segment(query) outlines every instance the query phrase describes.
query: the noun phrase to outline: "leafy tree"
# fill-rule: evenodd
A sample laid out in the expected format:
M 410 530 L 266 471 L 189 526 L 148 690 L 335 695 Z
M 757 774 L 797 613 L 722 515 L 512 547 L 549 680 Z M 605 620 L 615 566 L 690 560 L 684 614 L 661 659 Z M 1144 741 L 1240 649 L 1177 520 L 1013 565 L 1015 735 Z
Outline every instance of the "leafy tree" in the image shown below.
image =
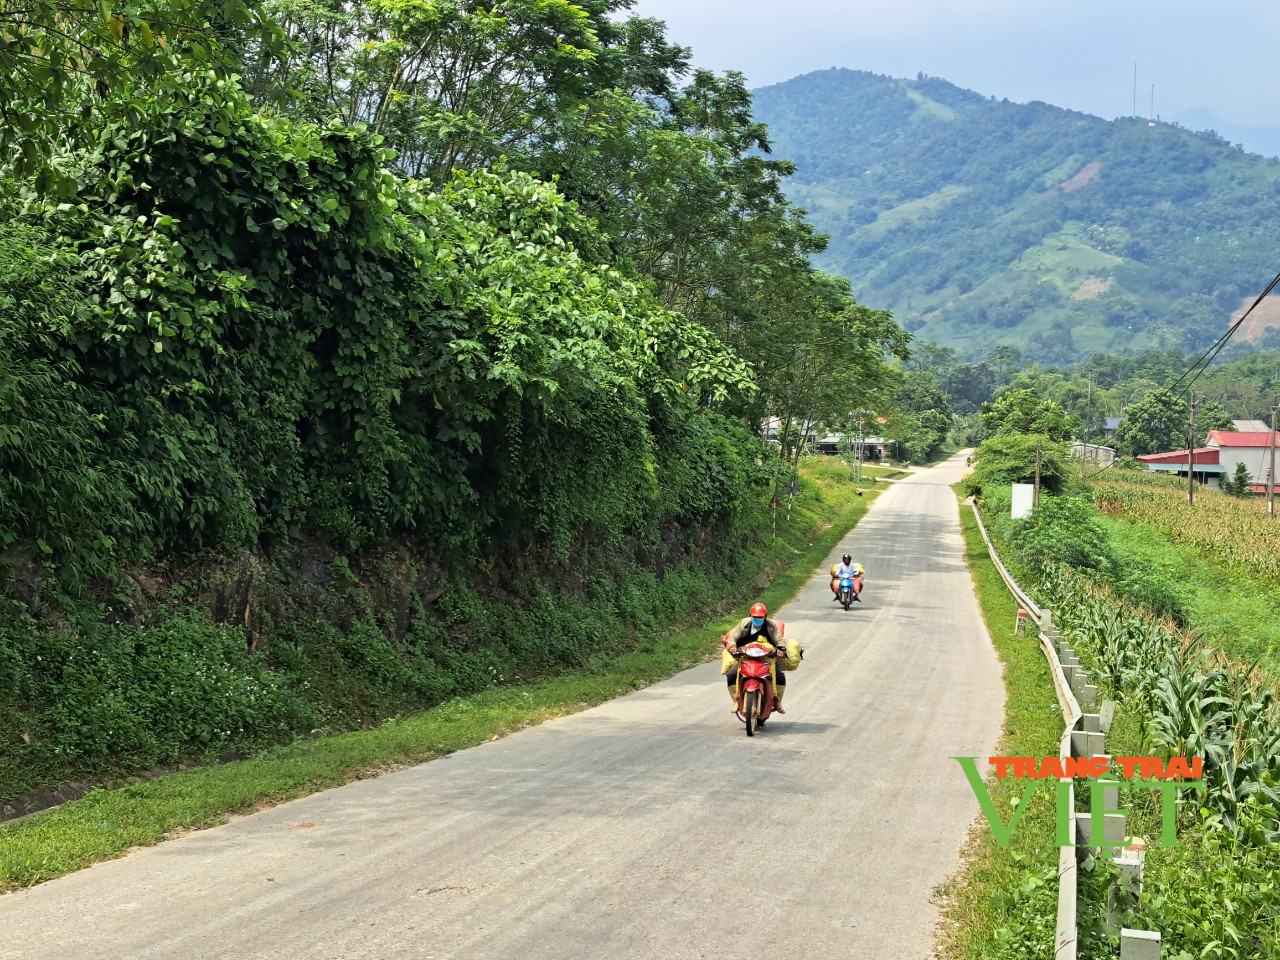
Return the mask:
M 910 369 L 903 373 L 902 383 L 894 395 L 894 416 L 891 421 L 890 436 L 903 442 L 909 459 L 915 463 L 927 462 L 939 454 L 953 424 L 953 416 L 950 405 L 933 374 L 921 369 Z
M 1174 396 L 1168 389 L 1160 388 L 1149 392 L 1141 399 L 1127 409 L 1116 435 L 1117 444 L 1122 452 L 1131 457 L 1186 447 L 1189 408 L 1184 398 Z
M 1079 428 L 1079 422 L 1064 411 L 1053 401 L 1041 398 L 1035 391 L 1024 389 L 1013 389 L 1005 392 L 994 401 L 983 406 L 980 417 L 984 430 L 990 436 L 1006 433 L 1037 434 L 1055 441 L 1067 440 L 1076 434 Z
M 1049 442 L 1038 436 L 1015 433 L 1001 433 L 982 442 L 972 456 L 973 471 L 965 481 L 966 488 L 971 495 L 980 495 L 986 488 L 1014 483 L 1033 483 L 1036 475 L 1037 449 L 1039 444 L 1040 478 L 1042 489 L 1051 492 L 1060 492 L 1068 477 L 1067 449 L 1065 444 Z
M 67 0 L 16 0 L 0 10 L 0 156 L 12 157 L 11 172 L 20 178 L 30 175 L 37 190 L 58 188 L 68 196 L 74 191 L 67 170 L 49 161 L 68 141 L 75 142 L 116 112 L 135 110 L 170 85 L 181 85 L 180 74 L 191 69 L 212 69 L 226 76 L 235 67 L 234 41 L 253 35 L 265 52 L 275 49 L 275 30 L 250 0 L 117 0 L 95 4 L 72 3 Z
M 1231 430 L 1233 418 L 1229 410 L 1220 403 L 1214 400 L 1197 401 L 1196 410 L 1196 417 L 1197 441 L 1210 430 Z
M 1147 393 L 1136 403 L 1126 409 L 1116 438 L 1121 450 L 1127 455 L 1134 456 L 1187 448 L 1190 411 L 1187 400 L 1181 396 L 1175 396 L 1168 388 L 1158 388 Z M 1197 447 L 1209 430 L 1230 428 L 1232 418 L 1227 410 L 1214 401 L 1196 405 L 1196 436 L 1191 439 Z

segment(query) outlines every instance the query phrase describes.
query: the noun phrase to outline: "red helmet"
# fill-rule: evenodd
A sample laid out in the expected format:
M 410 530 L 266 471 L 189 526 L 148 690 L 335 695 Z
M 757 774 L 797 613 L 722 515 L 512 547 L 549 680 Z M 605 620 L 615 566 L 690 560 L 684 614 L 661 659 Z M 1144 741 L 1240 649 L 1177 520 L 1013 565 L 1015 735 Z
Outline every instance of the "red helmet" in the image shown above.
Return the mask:
M 767 617 L 768 613 L 766 606 L 762 603 L 758 602 L 751 607 L 749 616 L 762 618 Z

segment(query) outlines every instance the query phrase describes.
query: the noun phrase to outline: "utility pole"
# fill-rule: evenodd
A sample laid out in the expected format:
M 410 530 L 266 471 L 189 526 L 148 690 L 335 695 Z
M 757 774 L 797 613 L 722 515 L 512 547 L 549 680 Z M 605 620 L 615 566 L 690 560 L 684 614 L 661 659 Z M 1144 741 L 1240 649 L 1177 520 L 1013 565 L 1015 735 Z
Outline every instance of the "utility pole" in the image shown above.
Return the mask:
M 1081 452 L 1081 481 L 1085 482 L 1086 459 L 1088 455 L 1092 409 L 1092 400 L 1091 402 L 1093 379 L 1093 375 L 1090 373 L 1088 381 L 1088 397 L 1086 405 L 1084 432 L 1084 440 Z
M 1038 508 L 1040 491 L 1042 442 L 1037 438 L 1036 449 L 1036 457 L 1035 476 L 1033 492 L 1033 510 Z
M 1277 410 L 1280 406 L 1280 402 L 1272 406 L 1270 437 L 1270 455 L 1269 468 L 1267 476 L 1267 508 L 1269 516 L 1274 516 L 1275 503 L 1276 457 L 1276 446 Z
M 1195 404 L 1194 395 L 1189 395 L 1189 402 L 1188 453 L 1188 500 L 1189 506 L 1194 506 L 1194 446 L 1195 422 Z

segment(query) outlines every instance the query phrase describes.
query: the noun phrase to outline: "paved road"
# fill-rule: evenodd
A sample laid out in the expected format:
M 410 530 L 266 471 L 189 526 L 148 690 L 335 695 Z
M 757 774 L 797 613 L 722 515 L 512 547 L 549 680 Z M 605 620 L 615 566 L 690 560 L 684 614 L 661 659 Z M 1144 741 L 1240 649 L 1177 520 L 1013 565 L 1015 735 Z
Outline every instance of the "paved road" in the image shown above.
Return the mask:
M 362 781 L 132 854 L 0 900 L 0 958 L 182 960 L 562 960 L 566 958 L 720 958 L 925 960 L 937 915 L 930 893 L 953 869 L 977 804 L 949 755 L 988 755 L 995 746 L 1004 702 L 999 667 L 982 625 L 962 555 L 955 499 L 948 486 L 964 469 L 953 461 L 893 485 L 844 544 L 869 571 L 864 603 L 847 613 L 833 603 L 822 571 L 780 613 L 808 653 L 787 694 L 788 712 L 751 740 L 731 716 L 717 665 L 708 664 L 618 700 L 407 771 Z

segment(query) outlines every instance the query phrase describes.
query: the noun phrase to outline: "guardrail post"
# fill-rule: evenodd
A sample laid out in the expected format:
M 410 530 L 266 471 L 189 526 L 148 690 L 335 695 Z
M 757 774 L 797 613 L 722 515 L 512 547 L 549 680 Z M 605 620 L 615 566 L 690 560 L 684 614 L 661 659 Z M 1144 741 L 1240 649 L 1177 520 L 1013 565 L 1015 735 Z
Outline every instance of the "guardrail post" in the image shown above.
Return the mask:
M 1104 733 L 1109 731 L 1113 721 L 1116 708 L 1116 701 L 1104 700 L 1099 705 L 1098 713 L 1100 717 L 1101 727 Z
M 1083 687 L 1088 684 L 1089 678 L 1087 671 L 1081 666 L 1074 669 L 1071 681 L 1071 686 L 1073 694 L 1079 699 Z
M 1122 844 L 1128 839 L 1126 814 L 1108 813 L 1103 816 L 1103 835 L 1099 840 L 1110 846 L 1097 846 L 1098 855 L 1110 859 L 1115 859 L 1118 855 Z M 1091 834 L 1091 815 L 1087 813 L 1076 813 L 1077 831 L 1083 838 L 1083 846 L 1093 846 L 1093 838 Z
M 1071 731 L 1071 745 L 1072 755 L 1079 758 L 1090 758 L 1102 755 L 1106 752 L 1104 735 L 1099 732 L 1091 732 L 1079 729 Z

